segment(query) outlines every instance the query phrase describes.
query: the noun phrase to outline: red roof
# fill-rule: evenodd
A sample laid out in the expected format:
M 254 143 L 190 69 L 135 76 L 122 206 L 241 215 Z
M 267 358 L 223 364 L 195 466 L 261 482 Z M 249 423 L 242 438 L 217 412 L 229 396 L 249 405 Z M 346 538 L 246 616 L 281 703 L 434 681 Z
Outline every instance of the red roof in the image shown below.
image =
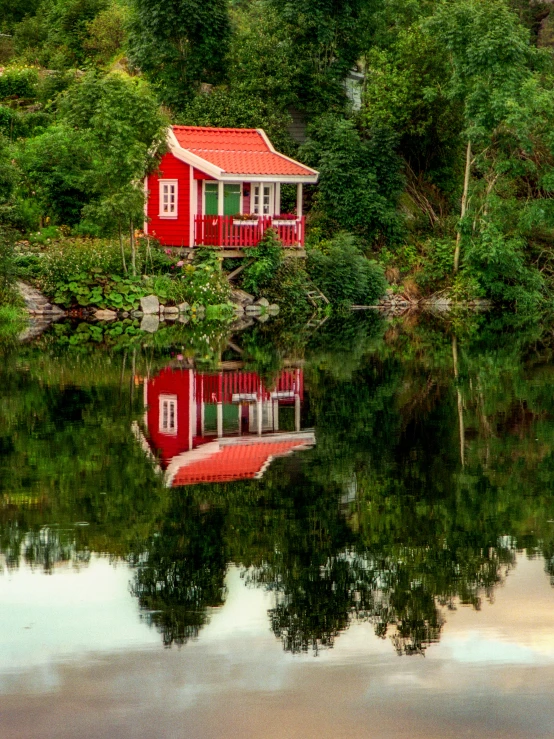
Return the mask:
M 210 482 L 226 482 L 241 479 L 253 478 L 260 473 L 273 457 L 286 455 L 297 449 L 306 448 L 306 440 L 263 442 L 252 442 L 244 444 L 224 445 L 215 453 L 208 458 L 200 459 L 179 468 L 172 481 L 173 486 L 179 486 Z
M 220 128 L 173 126 L 172 130 L 181 148 L 190 152 L 230 174 L 251 175 L 305 176 L 315 175 L 315 171 L 274 151 L 262 133 L 256 129 Z

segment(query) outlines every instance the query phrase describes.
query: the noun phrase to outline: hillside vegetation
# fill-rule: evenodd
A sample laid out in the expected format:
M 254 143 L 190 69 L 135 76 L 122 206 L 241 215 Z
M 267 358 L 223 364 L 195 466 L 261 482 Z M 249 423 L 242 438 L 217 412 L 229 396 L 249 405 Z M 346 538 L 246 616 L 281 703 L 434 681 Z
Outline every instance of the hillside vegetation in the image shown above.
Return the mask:
M 277 147 L 319 169 L 321 182 L 309 192 L 309 246 L 322 254 L 313 263 L 321 264 L 342 246 L 381 264 L 393 289 L 414 297 L 447 291 L 455 298 L 485 297 L 521 309 L 538 307 L 550 299 L 554 286 L 554 15 L 550 18 L 550 4 L 515 0 L 177 0 L 172 3 L 151 0 L 0 0 L 0 224 L 21 238 L 99 237 L 132 234 L 143 218 L 143 175 L 155 168 L 164 149 L 164 130 L 167 123 L 265 128 Z M 360 80 L 357 94 L 347 94 Z

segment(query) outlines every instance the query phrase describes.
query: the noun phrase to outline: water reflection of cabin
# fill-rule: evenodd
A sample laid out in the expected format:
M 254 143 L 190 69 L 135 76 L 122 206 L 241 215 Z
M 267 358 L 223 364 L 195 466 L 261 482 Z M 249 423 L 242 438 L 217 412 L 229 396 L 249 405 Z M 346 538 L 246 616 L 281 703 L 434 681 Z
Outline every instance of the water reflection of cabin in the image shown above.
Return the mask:
M 314 432 L 301 430 L 301 408 L 304 394 L 302 369 L 284 370 L 271 388 L 267 387 L 257 373 L 241 371 L 213 373 L 199 373 L 194 370 L 165 368 L 155 377 L 144 382 L 145 422 L 150 444 L 166 474 L 167 484 L 175 486 L 207 482 L 219 482 L 260 477 L 273 458 L 311 447 L 315 442 Z

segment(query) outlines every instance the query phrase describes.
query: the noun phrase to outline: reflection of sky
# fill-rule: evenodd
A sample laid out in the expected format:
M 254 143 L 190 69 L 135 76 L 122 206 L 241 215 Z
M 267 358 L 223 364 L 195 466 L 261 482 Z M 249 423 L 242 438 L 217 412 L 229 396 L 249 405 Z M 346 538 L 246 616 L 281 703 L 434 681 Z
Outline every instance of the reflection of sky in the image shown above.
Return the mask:
M 103 558 L 94 558 L 90 565 L 76 569 L 69 566 L 60 568 L 48 576 L 41 570 L 24 567 L 14 572 L 4 571 L 0 578 L 0 681 L 5 673 L 50 663 L 91 652 L 127 649 L 159 642 L 159 638 L 139 621 L 137 601 L 129 594 L 130 571 L 125 565 L 114 566 Z
M 389 640 L 376 639 L 369 624 L 354 625 L 336 640 L 334 649 L 321 652 L 319 657 L 286 655 L 270 630 L 267 614 L 273 598 L 259 589 L 245 587 L 236 568 L 227 576 L 228 596 L 225 605 L 214 613 L 198 639 L 181 648 L 163 649 L 159 634 L 140 620 L 136 600 L 129 593 L 130 570 L 98 558 L 77 573 L 68 568 L 46 575 L 25 569 L 0 577 L 0 736 L 4 739 L 74 739 L 77 735 L 92 739 L 185 739 L 340 739 L 354 736 L 375 739 L 452 739 L 468 736 L 483 739 L 554 738 L 554 594 L 540 560 L 521 559 L 504 586 L 496 591 L 494 605 L 484 602 L 481 612 L 465 607 L 445 614 L 446 622 L 440 643 L 429 648 L 425 657 L 397 657 Z

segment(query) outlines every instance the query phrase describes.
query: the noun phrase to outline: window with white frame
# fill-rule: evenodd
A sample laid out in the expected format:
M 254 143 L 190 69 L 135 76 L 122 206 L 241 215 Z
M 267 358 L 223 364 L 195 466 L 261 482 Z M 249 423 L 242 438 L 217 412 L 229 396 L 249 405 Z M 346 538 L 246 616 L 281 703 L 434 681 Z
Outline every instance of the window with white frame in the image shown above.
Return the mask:
M 159 432 L 166 434 L 177 434 L 177 396 L 167 395 L 161 395 L 159 401 L 160 405 L 159 410 Z
M 160 180 L 159 184 L 160 188 L 160 217 L 177 217 L 178 214 L 177 209 L 178 184 L 177 180 Z
M 259 215 L 273 215 L 273 184 L 254 184 L 252 188 L 252 200 L 251 202 L 252 212 Z

